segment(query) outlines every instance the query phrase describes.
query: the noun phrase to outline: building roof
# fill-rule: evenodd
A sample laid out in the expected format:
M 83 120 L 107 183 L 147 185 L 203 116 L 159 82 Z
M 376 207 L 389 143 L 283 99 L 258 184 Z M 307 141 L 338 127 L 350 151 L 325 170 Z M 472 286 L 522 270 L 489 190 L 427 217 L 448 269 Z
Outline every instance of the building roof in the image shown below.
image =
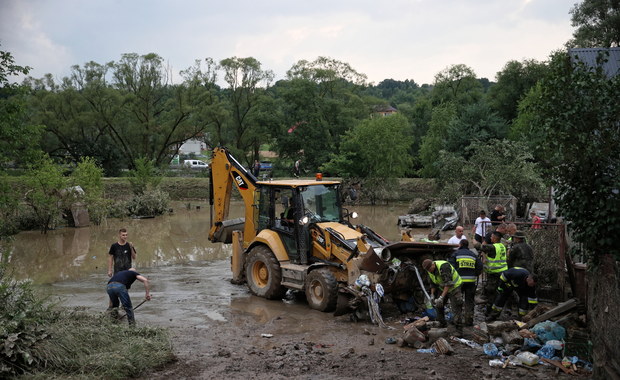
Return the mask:
M 571 62 L 579 61 L 585 63 L 588 67 L 593 68 L 598 67 L 597 61 L 598 55 L 605 52 L 609 52 L 606 62 L 603 62 L 603 70 L 607 77 L 610 78 L 620 74 L 620 47 L 615 47 L 613 48 L 581 48 L 569 49 L 569 53 Z

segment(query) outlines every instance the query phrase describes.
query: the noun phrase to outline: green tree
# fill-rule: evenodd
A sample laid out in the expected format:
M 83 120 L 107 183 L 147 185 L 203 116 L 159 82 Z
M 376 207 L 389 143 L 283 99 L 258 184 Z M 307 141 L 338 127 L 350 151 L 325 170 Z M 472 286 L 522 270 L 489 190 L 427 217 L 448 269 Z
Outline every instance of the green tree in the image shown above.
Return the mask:
M 60 223 L 62 214 L 68 207 L 74 195 L 68 188 L 68 183 L 67 178 L 63 176 L 62 168 L 54 163 L 47 155 L 39 161 L 32 163 L 25 176 L 25 182 L 27 190 L 24 196 L 24 200 L 34 213 L 36 223 L 45 234 L 50 229 L 56 227 Z
M 437 163 L 442 168 L 439 172 L 438 177 L 439 186 L 442 190 L 441 196 L 448 201 L 455 202 L 461 195 L 466 194 L 488 197 L 494 195 L 505 195 L 510 194 L 523 199 L 537 199 L 544 194 L 545 188 L 538 166 L 532 161 L 532 157 L 524 143 L 493 139 L 485 142 L 475 141 L 465 150 L 465 157 L 456 153 L 447 151 L 441 151 Z
M 348 178 L 363 179 L 365 186 L 371 193 L 371 202 L 375 203 L 379 192 L 393 185 L 394 179 L 403 176 L 412 164 L 412 158 L 409 154 L 409 150 L 412 143 L 408 121 L 404 116 L 396 114 L 391 116 L 374 118 L 362 121 L 344 136 L 339 154 L 332 154 L 332 159 L 322 167 L 322 170 Z
M 314 62 L 298 61 L 287 73 L 287 80 L 279 81 L 274 87 L 274 93 L 279 99 L 280 108 L 284 122 L 278 125 L 272 135 L 275 139 L 275 147 L 281 158 L 288 159 L 292 162 L 303 155 L 305 169 L 315 170 L 330 159 L 330 154 L 339 150 L 341 137 L 361 120 L 366 119 L 371 112 L 361 95 L 362 87 L 366 79 L 365 75 L 358 73 L 346 63 L 319 56 Z
M 537 97 L 529 100 L 529 120 L 541 130 L 543 135 L 541 148 L 549 154 L 556 200 L 559 212 L 569 223 L 567 225 L 573 240 L 578 244 L 575 248 L 583 253 L 588 260 L 588 308 L 592 333 L 594 368 L 594 378 L 611 378 L 619 375 L 618 370 L 607 366 L 615 360 L 620 348 L 620 336 L 616 330 L 606 328 L 616 322 L 616 316 L 620 314 L 620 274 L 618 268 L 620 250 L 615 237 L 620 236 L 620 134 L 618 120 L 620 113 L 620 74 L 608 79 L 602 67 L 606 55 L 599 56 L 599 65 L 593 68 L 571 58 L 564 51 L 552 55 L 549 76 L 541 81 Z
M 452 103 L 445 103 L 433 108 L 431 119 L 429 123 L 428 131 L 424 136 L 420 147 L 419 156 L 420 162 L 422 166 L 420 173 L 423 177 L 432 178 L 436 177 L 440 171 L 440 167 L 437 161 L 439 156 L 439 152 L 445 148 L 445 144 L 448 137 L 448 128 L 450 124 L 457 116 L 456 106 Z
M 26 91 L 24 87 L 10 82 L 10 78 L 21 74 L 26 75 L 31 67 L 16 65 L 12 54 L 7 51 L 0 51 L 0 170 L 4 169 L 5 165 L 14 162 L 27 162 L 37 158 L 40 153 L 37 143 L 41 134 L 41 126 L 30 123 L 27 119 Z
M 462 155 L 466 156 L 466 148 L 469 147 L 473 140 L 487 141 L 491 139 L 502 139 L 506 137 L 507 133 L 507 126 L 504 120 L 491 110 L 484 100 L 480 102 L 466 106 L 458 117 L 453 119 L 448 125 L 445 149 L 456 153 Z
M 26 75 L 31 68 L 17 65 L 16 66 L 13 55 L 7 51 L 0 51 L 0 252 L 4 252 L 4 247 L 1 246 L 7 238 L 17 232 L 16 217 L 20 196 L 16 190 L 12 188 L 7 179 L 6 166 L 12 163 L 25 163 L 35 161 L 41 154 L 37 144 L 40 138 L 42 127 L 30 123 L 27 119 L 26 91 L 24 87 L 10 82 L 11 77 L 22 74 Z
M 434 87 L 432 91 L 432 97 L 435 104 L 442 104 L 451 102 L 459 106 L 475 103 L 481 99 L 483 94 L 483 86 L 477 78 L 473 69 L 463 64 L 456 64 L 448 67 L 436 74 L 434 80 Z
M 616 0 L 584 0 L 580 3 L 576 3 L 570 12 L 572 24 L 576 29 L 573 35 L 574 39 L 568 43 L 570 46 L 587 48 L 590 47 L 606 47 L 619 46 L 620 42 L 620 1 Z
M 113 201 L 104 198 L 103 169 L 98 166 L 94 158 L 90 157 L 82 157 L 76 167 L 71 174 L 70 180 L 71 186 L 79 186 L 83 189 L 84 193 L 80 198 L 85 204 L 89 212 L 90 221 L 97 225 L 101 223 L 107 215 Z
M 229 112 L 231 119 L 232 144 L 231 149 L 240 157 L 245 157 L 249 149 L 254 152 L 253 156 L 247 160 L 248 164 L 258 157 L 258 151 L 261 144 L 260 134 L 261 129 L 256 120 L 256 115 L 261 98 L 268 96 L 265 90 L 274 78 L 274 73 L 270 70 L 263 70 L 260 62 L 252 57 L 243 58 L 233 57 L 220 61 L 220 66 L 224 73 L 224 79 L 229 86 L 224 92 L 228 101 Z
M 492 109 L 496 111 L 500 117 L 507 121 L 512 121 L 517 115 L 517 111 L 518 103 L 527 93 L 544 75 L 547 70 L 546 63 L 533 60 L 525 60 L 521 62 L 512 60 L 506 63 L 502 70 L 496 75 L 497 83 L 490 87 L 487 98 L 488 102 Z

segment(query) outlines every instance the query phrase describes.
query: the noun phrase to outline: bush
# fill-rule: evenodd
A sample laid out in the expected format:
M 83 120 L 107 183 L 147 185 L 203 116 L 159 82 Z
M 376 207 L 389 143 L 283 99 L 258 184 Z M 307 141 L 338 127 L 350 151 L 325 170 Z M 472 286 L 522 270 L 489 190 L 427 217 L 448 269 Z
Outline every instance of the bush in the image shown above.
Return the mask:
M 127 202 L 127 211 L 130 216 L 152 216 L 161 215 L 167 211 L 169 200 L 169 194 L 159 189 L 155 190 L 148 190 L 139 195 L 135 195 L 132 199 Z

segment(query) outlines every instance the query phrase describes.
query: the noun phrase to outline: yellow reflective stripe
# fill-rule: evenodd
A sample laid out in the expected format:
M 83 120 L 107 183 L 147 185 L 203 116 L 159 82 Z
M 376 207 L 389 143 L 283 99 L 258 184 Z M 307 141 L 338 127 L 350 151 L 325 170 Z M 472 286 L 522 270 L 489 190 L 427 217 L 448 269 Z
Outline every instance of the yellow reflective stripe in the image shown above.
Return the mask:
M 528 303 L 531 304 L 537 304 L 538 302 L 537 298 L 529 298 L 528 296 Z

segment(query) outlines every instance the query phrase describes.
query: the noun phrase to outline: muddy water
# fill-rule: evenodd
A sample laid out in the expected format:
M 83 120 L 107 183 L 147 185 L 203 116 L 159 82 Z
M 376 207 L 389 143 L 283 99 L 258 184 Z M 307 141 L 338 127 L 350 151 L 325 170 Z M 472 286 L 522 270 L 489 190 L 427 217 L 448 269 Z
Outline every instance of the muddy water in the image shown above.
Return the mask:
M 250 296 L 245 286 L 231 285 L 230 280 L 229 258 L 231 254 L 230 246 L 208 241 L 209 212 L 207 204 L 197 202 L 189 204 L 179 202 L 172 205 L 174 213 L 151 219 L 108 220 L 105 225 L 80 228 L 66 228 L 50 231 L 47 236 L 35 231 L 18 233 L 9 254 L 9 262 L 18 278 L 31 280 L 54 299 L 66 306 L 78 306 L 97 311 L 104 310 L 108 300 L 105 291 L 108 251 L 110 244 L 116 241 L 118 228 L 128 228 L 129 239 L 137 248 L 137 260 L 133 263 L 139 271 L 151 280 L 153 300 L 136 312 L 140 320 L 173 326 L 190 324 L 199 327 L 207 318 L 212 321 L 224 321 L 230 312 L 251 314 L 260 320 L 270 320 L 276 314 L 285 311 L 291 316 L 298 312 L 301 317 L 308 309 L 295 303 L 279 303 L 275 310 L 272 302 Z M 400 231 L 396 224 L 399 215 L 407 213 L 406 205 L 389 206 L 357 206 L 349 208 L 361 214 L 356 222 L 367 225 L 389 240 L 400 240 Z M 135 306 L 143 296 L 143 285 L 137 282 L 131 290 Z M 229 217 L 241 217 L 243 212 L 241 203 L 233 203 Z M 427 229 L 414 230 L 414 236 L 422 237 L 427 233 Z

